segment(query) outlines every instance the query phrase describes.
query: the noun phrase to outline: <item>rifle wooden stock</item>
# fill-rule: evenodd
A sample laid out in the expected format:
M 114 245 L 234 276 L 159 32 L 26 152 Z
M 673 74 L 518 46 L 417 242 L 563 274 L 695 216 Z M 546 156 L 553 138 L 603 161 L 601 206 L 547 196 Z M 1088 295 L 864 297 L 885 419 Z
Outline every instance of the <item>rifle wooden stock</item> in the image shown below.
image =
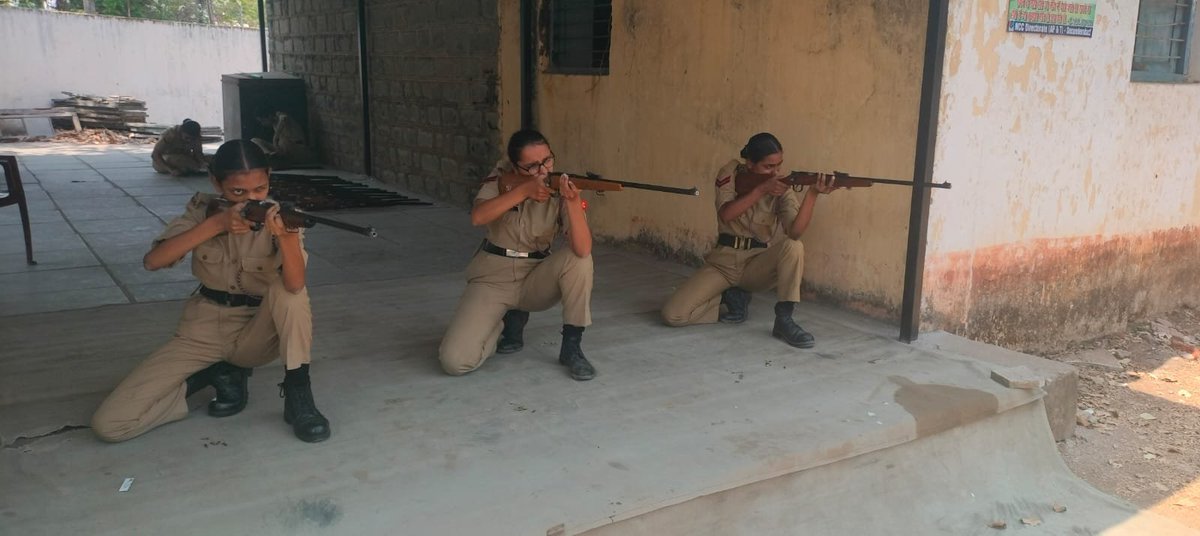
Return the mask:
M 700 191 L 696 188 L 680 188 L 658 185 L 606 179 L 594 174 L 581 175 L 570 173 L 559 173 L 555 172 L 548 175 L 547 179 L 548 187 L 554 191 L 558 191 L 558 177 L 564 174 L 568 176 L 573 184 L 580 190 L 601 191 L 621 191 L 625 188 L 639 189 L 684 195 L 698 196 Z M 533 177 L 510 173 L 502 176 L 498 179 L 501 192 L 505 192 L 532 178 Z
M 925 187 L 951 189 L 951 184 L 947 182 L 939 183 L 917 183 L 909 181 L 852 176 L 846 173 L 836 171 L 828 175 L 834 176 L 834 188 L 848 188 L 869 187 L 877 183 L 915 187 Z M 749 192 L 764 182 L 774 177 L 770 175 L 762 175 L 750 173 L 741 173 L 735 177 L 735 191 L 739 196 Z M 792 186 L 807 186 L 815 184 L 818 180 L 820 173 L 807 171 L 793 171 L 788 176 L 778 179 Z

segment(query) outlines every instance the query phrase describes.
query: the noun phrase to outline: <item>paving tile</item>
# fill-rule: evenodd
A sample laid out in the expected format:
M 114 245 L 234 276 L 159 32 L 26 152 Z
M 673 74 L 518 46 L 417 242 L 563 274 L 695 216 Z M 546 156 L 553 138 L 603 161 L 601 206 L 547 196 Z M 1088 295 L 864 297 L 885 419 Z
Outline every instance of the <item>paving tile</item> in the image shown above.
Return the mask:
M 77 231 L 85 236 L 97 233 L 134 232 L 152 231 L 157 234 L 166 226 L 159 218 L 152 215 L 144 215 L 130 218 L 89 221 L 76 227 Z
M 141 263 L 146 253 L 151 249 L 151 242 L 146 242 L 145 244 L 139 245 L 94 247 L 93 245 L 92 249 L 97 257 L 104 263 L 109 265 L 116 264 L 128 264 Z
M 96 206 L 103 206 L 107 204 L 114 208 L 122 204 L 118 201 L 113 200 L 129 197 L 124 191 L 115 187 L 110 186 L 106 187 L 94 187 L 74 189 L 53 190 L 49 192 L 51 199 L 57 203 L 60 208 L 67 206 L 85 204 L 87 200 L 92 200 Z
M 357 273 L 351 268 L 346 268 L 338 266 L 320 255 L 316 254 L 308 247 L 309 256 L 306 271 L 306 283 L 309 287 L 352 282 L 361 279 L 362 275 Z
M 199 285 L 193 278 L 191 281 L 134 285 L 126 287 L 133 294 L 135 302 L 148 302 L 181 300 L 189 298 Z
M 0 316 L 14 315 L 77 309 L 85 309 L 104 305 L 129 303 L 128 297 L 118 287 L 113 287 L 82 289 L 53 292 L 41 292 L 23 295 L 12 295 L 0 293 Z
M 114 232 L 104 232 L 84 233 L 82 236 L 85 242 L 94 249 L 111 249 L 129 246 L 147 246 L 161 233 L 161 229 L 154 229 L 149 228 L 140 230 L 126 230 Z
M 74 223 L 94 220 L 121 219 L 143 217 L 151 215 L 146 209 L 139 207 L 116 208 L 87 206 L 85 207 L 71 207 L 63 208 L 62 211 L 68 220 Z
M 31 224 L 42 223 L 65 222 L 63 215 L 51 203 L 47 203 L 36 206 L 31 202 L 29 205 L 29 216 Z M 19 225 L 21 222 L 19 208 L 14 206 L 0 208 L 0 225 Z
M 160 185 L 137 187 L 132 187 L 122 186 L 122 189 L 129 195 L 139 197 L 148 197 L 170 195 L 185 195 L 189 196 L 194 195 L 195 190 L 186 186 L 175 184 L 160 184 Z
M 73 157 L 62 157 L 62 159 L 48 159 L 48 157 L 26 157 L 19 160 L 23 165 L 35 174 L 40 171 L 69 170 L 80 170 L 91 169 L 87 164 Z
M 48 251 L 87 248 L 83 242 L 66 221 L 49 223 L 31 223 L 31 238 L 36 261 L 36 254 L 40 251 Z M 25 248 L 22 227 L 18 224 L 0 226 L 0 254 L 17 253 L 23 253 Z
M 110 272 L 121 285 L 141 285 L 193 281 L 197 281 L 192 274 L 190 257 L 185 257 L 184 261 L 174 267 L 151 271 L 146 270 L 141 262 L 133 263 L 109 264 L 108 267 Z
M 150 161 L 139 157 L 140 156 L 123 153 L 107 153 L 105 154 L 81 156 L 77 157 L 82 161 L 90 165 L 110 163 L 128 162 L 146 164 Z
M 105 188 L 113 188 L 115 185 L 100 176 L 95 177 L 81 177 L 70 179 L 52 179 L 39 181 L 38 185 L 42 190 L 52 193 L 59 191 L 96 189 Z
M 34 259 L 38 264 L 30 265 L 26 264 L 26 259 L 23 249 L 19 252 L 0 254 L 0 274 L 43 271 L 94 266 L 100 266 L 100 260 L 87 248 L 79 248 L 59 250 L 42 250 L 38 248 L 38 243 L 34 241 Z
M 84 267 L 47 271 L 0 274 L 0 295 L 6 296 L 11 295 L 61 291 L 94 288 L 117 287 L 116 283 L 103 267 Z
M 169 175 L 159 174 L 151 170 L 139 169 L 110 169 L 102 170 L 102 175 L 107 179 L 117 184 L 130 183 L 164 182 L 173 180 Z
M 189 200 L 194 196 L 192 195 L 178 195 L 156 196 L 141 197 L 135 198 L 149 210 L 166 221 L 170 221 L 183 213 Z
M 113 188 L 109 190 L 86 193 L 63 192 L 52 194 L 54 201 L 60 209 L 86 207 L 109 208 L 120 208 L 124 207 L 135 208 L 140 205 L 133 199 L 119 189 Z
M 102 172 L 113 171 L 127 169 L 144 169 L 153 170 L 149 161 L 149 157 L 144 160 L 140 159 L 118 160 L 99 162 L 89 162 L 90 167 Z
M 35 185 L 24 185 L 24 191 L 27 202 L 44 201 L 50 201 L 50 196 L 46 191 Z

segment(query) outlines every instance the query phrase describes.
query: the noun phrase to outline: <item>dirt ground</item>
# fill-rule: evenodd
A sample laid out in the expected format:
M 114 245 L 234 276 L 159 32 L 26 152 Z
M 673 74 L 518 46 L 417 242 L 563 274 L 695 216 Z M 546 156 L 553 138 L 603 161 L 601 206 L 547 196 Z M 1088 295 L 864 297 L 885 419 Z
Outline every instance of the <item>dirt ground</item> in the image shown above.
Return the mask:
M 1185 308 L 1149 321 L 1131 325 L 1127 332 L 1079 344 L 1068 352 L 1044 357 L 1072 364 L 1079 369 L 1079 397 L 1076 436 L 1059 444 L 1060 452 L 1073 472 L 1099 489 L 1200 530 L 1200 361 L 1200 351 L 1194 349 L 1200 342 L 1200 312 Z

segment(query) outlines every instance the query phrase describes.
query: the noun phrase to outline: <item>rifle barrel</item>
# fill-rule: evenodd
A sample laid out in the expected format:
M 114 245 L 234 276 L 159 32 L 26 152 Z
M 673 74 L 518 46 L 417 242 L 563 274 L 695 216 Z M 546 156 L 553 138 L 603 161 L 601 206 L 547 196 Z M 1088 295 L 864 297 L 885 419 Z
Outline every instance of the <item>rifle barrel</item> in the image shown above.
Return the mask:
M 377 237 L 377 231 L 372 227 L 368 226 L 364 227 L 355 225 L 337 220 L 314 215 L 308 212 L 296 209 L 291 209 L 288 211 L 301 215 L 307 220 L 324 225 L 340 229 L 357 233 L 372 238 Z
M 917 186 L 917 185 L 934 188 L 951 189 L 951 184 L 947 182 L 937 183 L 930 182 L 930 183 L 908 181 L 888 179 L 871 178 L 861 177 L 851 177 L 854 178 L 861 178 L 876 183 L 891 184 L 909 186 Z
M 693 196 L 699 196 L 700 192 L 696 187 L 688 188 L 682 188 L 616 180 L 608 179 L 592 174 L 586 175 L 568 175 L 575 177 L 618 184 L 625 188 L 638 189 Z

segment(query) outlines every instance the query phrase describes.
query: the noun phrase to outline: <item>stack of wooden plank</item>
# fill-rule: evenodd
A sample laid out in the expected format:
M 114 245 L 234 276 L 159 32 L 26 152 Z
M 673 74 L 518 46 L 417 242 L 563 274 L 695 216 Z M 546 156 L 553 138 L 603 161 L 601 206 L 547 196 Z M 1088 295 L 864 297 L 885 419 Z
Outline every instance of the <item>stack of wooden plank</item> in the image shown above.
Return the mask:
M 127 125 L 131 138 L 157 138 L 170 126 L 168 125 L 141 123 L 131 123 Z M 223 140 L 223 133 L 221 127 L 213 126 L 202 126 L 201 131 L 201 142 L 204 143 L 214 142 Z
M 73 109 L 77 115 L 81 125 L 85 128 L 104 128 L 112 130 L 129 130 L 127 125 L 131 123 L 145 123 L 147 116 L 145 102 L 131 97 L 121 96 L 104 97 L 88 95 L 79 95 L 68 92 L 63 92 L 68 98 L 52 99 L 52 106 L 59 108 L 66 108 Z
M 78 124 L 85 128 L 114 130 L 128 132 L 130 138 L 156 138 L 172 125 L 166 125 L 146 123 L 147 113 L 145 101 L 127 96 L 110 96 L 106 97 L 76 94 L 69 92 L 62 92 L 68 98 L 52 99 L 53 109 L 73 112 L 78 118 Z M 223 140 L 223 133 L 219 126 L 201 127 L 201 141 L 205 143 Z
M 0 121 L 8 120 L 10 122 L 41 119 L 47 121 L 53 122 L 56 127 L 77 131 L 81 130 L 81 124 L 74 110 L 67 108 L 35 108 L 31 109 L 0 109 Z

